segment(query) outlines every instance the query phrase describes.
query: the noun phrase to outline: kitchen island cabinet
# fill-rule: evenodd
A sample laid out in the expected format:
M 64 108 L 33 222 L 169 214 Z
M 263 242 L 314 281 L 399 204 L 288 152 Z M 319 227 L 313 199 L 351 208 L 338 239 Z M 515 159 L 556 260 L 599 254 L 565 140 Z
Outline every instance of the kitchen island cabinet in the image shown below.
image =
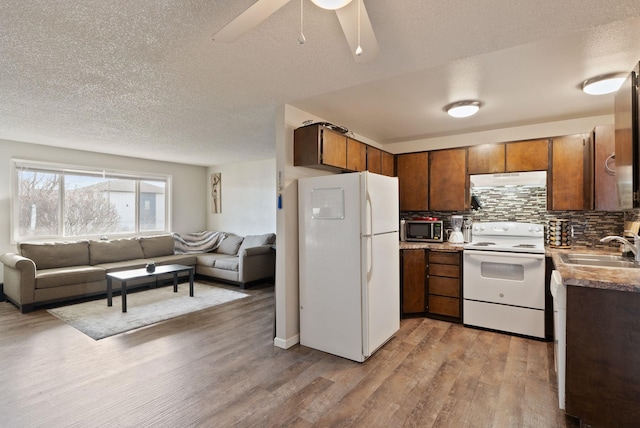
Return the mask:
M 640 426 L 640 293 L 568 285 L 567 290 L 567 342 L 566 365 L 566 413 L 579 418 L 583 423 L 596 427 L 625 427 Z

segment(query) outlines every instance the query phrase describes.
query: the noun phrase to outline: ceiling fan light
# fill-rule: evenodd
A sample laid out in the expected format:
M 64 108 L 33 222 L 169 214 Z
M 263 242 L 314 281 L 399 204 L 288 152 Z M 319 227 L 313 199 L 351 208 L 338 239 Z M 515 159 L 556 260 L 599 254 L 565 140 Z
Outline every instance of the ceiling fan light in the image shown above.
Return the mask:
M 581 86 L 584 92 L 591 95 L 601 95 L 616 92 L 620 87 L 626 78 L 626 73 L 612 73 L 595 77 L 584 81 Z
M 321 8 L 329 10 L 336 10 L 341 8 L 345 6 L 351 2 L 353 0 L 311 0 L 314 4 Z
M 482 104 L 480 101 L 474 100 L 466 100 L 452 103 L 445 106 L 444 109 L 450 116 L 458 118 L 468 117 L 473 115 L 478 112 Z

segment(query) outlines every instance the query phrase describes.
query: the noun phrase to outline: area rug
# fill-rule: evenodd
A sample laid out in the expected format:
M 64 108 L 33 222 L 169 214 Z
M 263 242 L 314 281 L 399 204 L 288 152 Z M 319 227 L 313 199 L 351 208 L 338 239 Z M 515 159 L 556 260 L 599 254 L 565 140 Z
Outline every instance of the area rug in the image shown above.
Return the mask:
M 173 285 L 127 293 L 127 313 L 122 313 L 121 299 L 119 295 L 113 297 L 113 306 L 108 307 L 106 298 L 57 308 L 49 309 L 48 312 L 90 337 L 97 340 L 160 322 L 169 319 L 219 305 L 246 297 L 246 294 L 211 285 L 194 282 L 194 297 L 189 297 L 189 287 L 187 283 L 180 284 L 177 293 L 173 293 Z

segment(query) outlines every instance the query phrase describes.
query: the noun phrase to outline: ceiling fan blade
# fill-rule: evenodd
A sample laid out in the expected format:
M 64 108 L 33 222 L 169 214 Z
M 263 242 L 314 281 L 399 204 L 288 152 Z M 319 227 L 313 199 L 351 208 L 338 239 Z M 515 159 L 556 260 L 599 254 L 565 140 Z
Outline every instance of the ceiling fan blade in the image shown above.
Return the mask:
M 213 35 L 213 40 L 223 42 L 232 42 L 253 28 L 279 9 L 286 4 L 290 0 L 259 0 Z
M 363 0 L 352 1 L 345 7 L 335 10 L 350 48 L 357 63 L 364 63 L 370 61 L 376 57 L 379 51 L 378 44 L 364 4 Z M 358 56 L 355 52 L 358 45 L 358 2 L 361 8 L 360 25 L 360 45 L 362 48 L 362 54 Z

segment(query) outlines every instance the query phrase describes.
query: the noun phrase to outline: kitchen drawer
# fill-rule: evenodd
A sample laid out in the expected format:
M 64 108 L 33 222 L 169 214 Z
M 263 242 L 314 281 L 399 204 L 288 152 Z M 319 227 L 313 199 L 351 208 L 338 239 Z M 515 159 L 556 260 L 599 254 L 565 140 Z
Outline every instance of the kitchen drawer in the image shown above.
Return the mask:
M 429 276 L 440 276 L 456 278 L 460 278 L 460 267 L 457 265 L 450 265 L 436 264 L 430 263 L 428 268 Z
M 446 296 L 458 298 L 460 297 L 460 280 L 457 278 L 442 277 L 434 276 L 429 277 L 429 294 L 434 294 L 442 296 Z
M 460 252 L 447 252 L 429 251 L 429 263 L 434 263 L 454 265 L 460 266 Z
M 430 295 L 428 300 L 429 304 L 429 313 L 440 315 L 453 317 L 457 318 L 460 317 L 460 300 L 456 298 L 446 297 L 440 296 Z

